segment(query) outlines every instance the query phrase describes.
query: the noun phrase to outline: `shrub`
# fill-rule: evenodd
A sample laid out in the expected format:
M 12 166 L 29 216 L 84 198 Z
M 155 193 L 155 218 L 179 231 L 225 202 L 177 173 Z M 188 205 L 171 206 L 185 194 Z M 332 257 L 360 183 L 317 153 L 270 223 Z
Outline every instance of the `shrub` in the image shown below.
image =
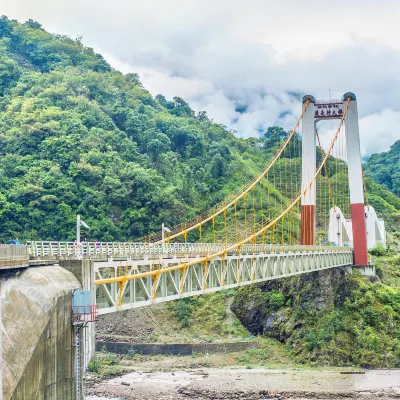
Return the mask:
M 278 309 L 284 305 L 285 303 L 285 298 L 283 294 L 275 290 L 272 290 L 271 292 L 267 294 L 267 298 L 270 306 L 274 309 Z
M 383 256 L 387 253 L 387 249 L 385 247 L 380 244 L 378 246 L 373 249 L 370 250 L 370 254 L 371 254 L 375 256 Z
M 88 370 L 93 373 L 98 373 L 100 368 L 100 364 L 99 360 L 94 359 L 90 361 L 88 365 Z

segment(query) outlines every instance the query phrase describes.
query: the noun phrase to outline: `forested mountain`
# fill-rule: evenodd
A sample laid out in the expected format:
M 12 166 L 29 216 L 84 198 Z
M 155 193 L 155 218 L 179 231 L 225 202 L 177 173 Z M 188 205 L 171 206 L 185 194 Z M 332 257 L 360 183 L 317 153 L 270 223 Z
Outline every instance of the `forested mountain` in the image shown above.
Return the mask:
M 176 97 L 170 102 L 160 95 L 154 98 L 143 88 L 136 74 L 123 75 L 112 69 L 100 55 L 67 37 L 48 34 L 33 20 L 21 25 L 4 17 L 0 21 L 0 143 L 1 239 L 19 235 L 23 238 L 67 239 L 73 237 L 75 214 L 80 213 L 91 226 L 91 237 L 104 240 L 131 239 L 159 229 L 162 221 L 168 224 L 180 221 L 209 206 L 255 174 L 265 162 L 263 151 L 249 141 L 238 139 L 222 126 L 211 122 L 205 113 L 195 113 L 183 99 Z
M 364 167 L 366 175 L 372 178 L 376 182 L 381 184 L 400 197 L 400 140 L 393 144 L 388 152 L 374 154 L 369 158 Z
M 103 58 L 77 40 L 44 31 L 38 22 L 30 20 L 23 24 L 1 17 L 0 22 L 0 240 L 7 240 L 14 236 L 23 240 L 36 239 L 66 240 L 74 237 L 75 216 L 79 213 L 91 227 L 90 238 L 101 240 L 129 240 L 159 230 L 162 222 L 169 225 L 182 221 L 211 206 L 254 176 L 263 166 L 285 134 L 281 129 L 271 129 L 265 138 L 244 140 L 237 138 L 223 126 L 210 121 L 205 112 L 195 113 L 185 101 L 177 96 L 170 102 L 161 95 L 153 97 L 142 86 L 136 73 L 124 75 L 112 69 Z M 381 210 L 393 215 L 400 211 L 400 203 L 395 196 L 375 184 L 371 198 Z

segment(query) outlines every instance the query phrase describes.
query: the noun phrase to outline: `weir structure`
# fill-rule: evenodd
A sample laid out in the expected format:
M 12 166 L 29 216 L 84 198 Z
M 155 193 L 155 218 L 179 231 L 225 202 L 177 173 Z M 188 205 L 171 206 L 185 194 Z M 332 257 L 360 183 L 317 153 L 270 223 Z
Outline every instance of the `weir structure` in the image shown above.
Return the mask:
M 342 119 L 346 103 L 346 115 L 344 119 L 346 134 L 346 142 L 348 169 L 348 175 L 351 209 L 352 240 L 353 244 L 355 265 L 368 265 L 367 235 L 364 206 L 363 181 L 360 147 L 357 100 L 354 93 L 348 92 L 343 95 L 342 100 L 318 101 L 311 95 L 303 96 L 303 104 L 308 103 L 302 122 L 302 187 L 304 191 L 301 202 L 301 244 L 306 245 L 314 245 L 316 236 L 315 210 L 316 206 L 316 185 L 312 185 L 309 191 L 304 190 L 316 174 L 316 141 L 317 133 L 316 126 L 317 122 L 329 119 Z

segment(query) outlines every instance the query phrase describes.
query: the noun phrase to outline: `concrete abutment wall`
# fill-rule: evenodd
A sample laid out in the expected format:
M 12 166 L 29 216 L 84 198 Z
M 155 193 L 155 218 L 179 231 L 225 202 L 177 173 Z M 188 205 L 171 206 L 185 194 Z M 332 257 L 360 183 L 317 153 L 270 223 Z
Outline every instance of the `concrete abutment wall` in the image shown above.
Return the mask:
M 73 335 L 71 323 L 71 295 L 72 289 L 79 288 L 80 284 L 73 274 L 58 266 L 30 268 L 2 280 L 2 344 L 3 366 L 2 370 L 3 400 L 54 400 L 75 400 L 75 390 L 73 356 Z
M 93 283 L 94 279 L 93 262 L 89 260 L 69 260 L 60 262 L 63 266 L 52 266 L 29 268 L 19 272 L 9 273 L 7 277 L 0 278 L 1 290 L 1 313 L 0 326 L 2 334 L 2 391 L 4 400 L 76 400 L 75 339 L 75 330 L 71 323 L 72 301 L 72 290 L 80 288 L 91 290 L 94 296 Z M 94 324 L 89 324 L 88 328 L 83 329 L 83 342 L 87 356 L 85 361 L 86 366 L 94 350 Z

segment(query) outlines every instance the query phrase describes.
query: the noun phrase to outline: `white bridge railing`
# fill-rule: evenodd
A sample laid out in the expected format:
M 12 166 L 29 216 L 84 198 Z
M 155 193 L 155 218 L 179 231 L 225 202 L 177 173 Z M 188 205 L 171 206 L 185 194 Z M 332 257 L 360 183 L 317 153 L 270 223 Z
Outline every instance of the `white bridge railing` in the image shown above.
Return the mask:
M 30 257 L 34 258 L 51 257 L 97 257 L 128 256 L 135 258 L 140 258 L 144 256 L 155 257 L 204 256 L 212 254 L 231 246 L 231 244 L 219 243 L 191 243 L 151 244 L 136 242 L 83 242 L 79 244 L 72 242 L 40 241 L 27 242 Z M 321 246 L 280 245 L 278 244 L 244 244 L 240 250 L 240 254 L 265 253 L 279 253 L 291 251 L 309 251 L 313 249 L 320 250 Z M 323 247 L 324 251 L 330 251 L 349 250 L 349 248 L 343 247 Z M 229 254 L 237 254 L 236 250 Z

